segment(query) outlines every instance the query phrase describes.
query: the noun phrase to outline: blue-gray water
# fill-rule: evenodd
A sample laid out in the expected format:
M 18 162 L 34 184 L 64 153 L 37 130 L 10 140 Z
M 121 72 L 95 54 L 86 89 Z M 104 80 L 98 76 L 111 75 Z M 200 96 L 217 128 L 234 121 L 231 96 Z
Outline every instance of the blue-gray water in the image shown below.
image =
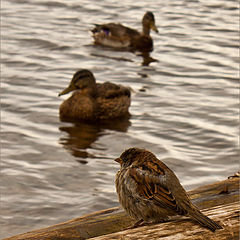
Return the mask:
M 1 164 L 1 238 L 54 224 L 98 210 L 118 205 L 114 184 L 114 178 L 119 165 L 113 161 L 124 149 L 132 146 L 143 147 L 152 151 L 170 167 L 174 170 L 185 188 L 189 189 L 205 184 L 224 179 L 238 170 L 238 117 L 239 113 L 238 66 L 238 49 L 239 45 L 238 30 L 238 1 L 211 0 L 207 1 L 189 0 L 182 1 L 176 0 L 142 2 L 130 0 L 117 1 L 33 0 L 4 0 L 2 4 L 2 42 L 1 46 L 2 68 L 2 87 L 1 130 L 2 139 Z M 67 86 L 74 72 L 81 67 L 92 70 L 98 82 L 110 81 L 128 86 L 133 89 L 130 120 L 98 126 L 60 122 L 58 115 L 58 109 L 61 102 L 70 95 L 58 98 L 58 93 Z M 95 23 L 102 23 L 111 21 L 120 22 L 137 29 L 141 29 L 141 19 L 147 9 L 154 12 L 159 34 L 152 33 L 155 48 L 151 56 L 159 61 L 142 67 L 142 57 L 130 52 L 111 51 L 105 48 L 95 47 L 89 31 Z

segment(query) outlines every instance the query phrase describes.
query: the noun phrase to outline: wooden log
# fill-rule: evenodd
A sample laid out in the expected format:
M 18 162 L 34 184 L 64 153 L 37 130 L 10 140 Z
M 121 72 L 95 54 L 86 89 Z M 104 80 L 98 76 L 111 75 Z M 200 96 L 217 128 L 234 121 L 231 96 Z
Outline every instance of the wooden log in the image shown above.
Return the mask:
M 202 212 L 217 221 L 222 223 L 224 230 L 219 230 L 212 232 L 205 228 L 201 227 L 194 222 L 188 219 L 184 218 L 179 219 L 174 221 L 170 221 L 165 223 L 151 225 L 123 231 L 94 238 L 90 238 L 93 240 L 114 240 L 118 239 L 131 240 L 139 239 L 154 240 L 161 239 L 174 240 L 178 239 L 191 240 L 203 239 L 205 240 L 209 239 L 220 240 L 222 239 L 227 240 L 234 239 L 239 240 L 239 202 L 219 206 L 210 210 L 206 210 Z
M 121 208 L 117 207 L 100 211 L 62 223 L 45 228 L 7 238 L 5 240 L 76 240 L 81 240 L 90 238 L 101 239 L 163 239 L 167 237 L 167 239 L 238 239 L 239 235 L 239 202 L 239 177 L 233 177 L 233 178 L 212 184 L 204 186 L 188 192 L 189 196 L 200 209 L 208 209 L 204 213 L 210 216 L 213 220 L 220 221 L 224 228 L 223 230 L 219 230 L 214 233 L 200 226 L 192 220 L 188 218 L 179 217 L 174 220 L 164 223 L 133 229 L 122 231 L 133 224 L 134 221 L 128 216 L 125 213 Z M 176 236 L 173 238 L 169 238 L 172 236 Z M 223 236 L 222 238 L 218 237 Z

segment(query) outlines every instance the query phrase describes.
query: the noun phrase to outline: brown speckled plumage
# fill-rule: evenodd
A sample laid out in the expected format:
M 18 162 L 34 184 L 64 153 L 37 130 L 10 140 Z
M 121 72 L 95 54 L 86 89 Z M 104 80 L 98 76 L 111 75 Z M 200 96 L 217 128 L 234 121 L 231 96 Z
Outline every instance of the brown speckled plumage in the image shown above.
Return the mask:
M 130 28 L 117 23 L 109 23 L 100 25 L 96 24 L 96 27 L 92 30 L 94 39 L 96 44 L 116 48 L 126 48 L 130 50 L 148 51 L 152 51 L 153 47 L 153 43 L 152 39 L 150 35 L 150 29 L 154 30 L 154 31 L 158 32 L 158 31 L 155 25 L 155 20 L 154 16 L 152 12 L 146 12 L 142 20 L 142 24 L 143 28 L 141 33 L 136 30 Z
M 129 114 L 128 109 L 130 105 L 130 90 L 122 85 L 117 85 L 109 82 L 101 83 L 96 83 L 93 74 L 88 70 L 82 70 L 76 71 L 69 86 L 58 95 L 62 95 L 74 90 L 75 90 L 71 97 L 65 100 L 60 106 L 59 112 L 61 119 L 69 119 L 84 120 L 95 121 L 99 120 L 112 119 L 125 116 Z
M 169 216 L 178 215 L 187 215 L 195 219 L 199 224 L 208 228 L 213 231 L 223 228 L 221 226 L 201 213 L 192 203 L 183 187 L 181 185 L 177 177 L 164 163 L 157 159 L 155 155 L 145 149 L 131 148 L 121 154 L 121 156 L 114 161 L 120 162 L 121 167 L 116 176 L 116 188 L 120 203 L 129 215 L 137 220 L 136 225 L 142 222 L 147 222 L 154 223 L 163 221 L 168 219 Z

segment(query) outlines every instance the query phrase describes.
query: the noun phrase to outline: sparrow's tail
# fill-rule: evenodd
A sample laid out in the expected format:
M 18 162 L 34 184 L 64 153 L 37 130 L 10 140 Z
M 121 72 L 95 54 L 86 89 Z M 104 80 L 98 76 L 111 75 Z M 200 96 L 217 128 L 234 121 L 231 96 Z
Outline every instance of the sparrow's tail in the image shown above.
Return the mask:
M 212 231 L 214 232 L 214 231 L 218 229 L 222 229 L 222 226 L 221 226 L 217 223 L 209 218 L 203 214 L 197 209 L 195 208 L 193 211 L 189 212 L 189 215 L 193 218 L 201 225 L 208 228 Z

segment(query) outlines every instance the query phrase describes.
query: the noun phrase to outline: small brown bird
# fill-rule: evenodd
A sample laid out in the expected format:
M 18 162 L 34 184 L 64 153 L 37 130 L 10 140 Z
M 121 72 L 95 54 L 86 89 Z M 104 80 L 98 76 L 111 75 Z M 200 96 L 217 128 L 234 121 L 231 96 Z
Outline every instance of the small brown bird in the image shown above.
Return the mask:
M 125 87 L 121 85 L 117 85 L 109 82 L 105 82 L 101 84 L 96 82 L 95 78 L 91 71 L 85 69 L 81 69 L 76 72 L 73 77 L 68 87 L 61 92 L 59 96 L 63 95 L 72 91 L 74 91 L 71 97 L 65 100 L 60 106 L 60 119 L 69 119 L 93 121 L 103 120 L 123 117 L 129 115 L 128 109 L 130 105 L 130 96 L 131 94 L 129 88 Z
M 142 21 L 142 31 L 141 33 L 134 29 L 132 29 L 121 24 L 117 23 L 96 24 L 96 27 L 92 30 L 94 41 L 95 39 L 95 44 L 100 45 L 116 48 L 126 48 L 130 50 L 149 51 L 153 51 L 153 41 L 150 35 L 150 31 L 151 29 L 158 33 L 157 27 L 155 25 L 155 20 L 154 16 L 152 12 L 149 11 L 144 14 Z
M 133 226 L 138 226 L 144 223 L 154 223 L 161 222 L 168 219 L 169 216 L 178 215 L 187 215 L 193 218 L 201 225 L 208 228 L 212 231 L 223 228 L 220 225 L 201 213 L 191 202 L 186 192 L 173 172 L 152 153 L 144 149 L 130 148 L 122 153 L 120 157 L 114 160 L 121 165 L 120 169 L 116 175 L 115 183 L 120 203 L 129 215 L 138 221 Z

